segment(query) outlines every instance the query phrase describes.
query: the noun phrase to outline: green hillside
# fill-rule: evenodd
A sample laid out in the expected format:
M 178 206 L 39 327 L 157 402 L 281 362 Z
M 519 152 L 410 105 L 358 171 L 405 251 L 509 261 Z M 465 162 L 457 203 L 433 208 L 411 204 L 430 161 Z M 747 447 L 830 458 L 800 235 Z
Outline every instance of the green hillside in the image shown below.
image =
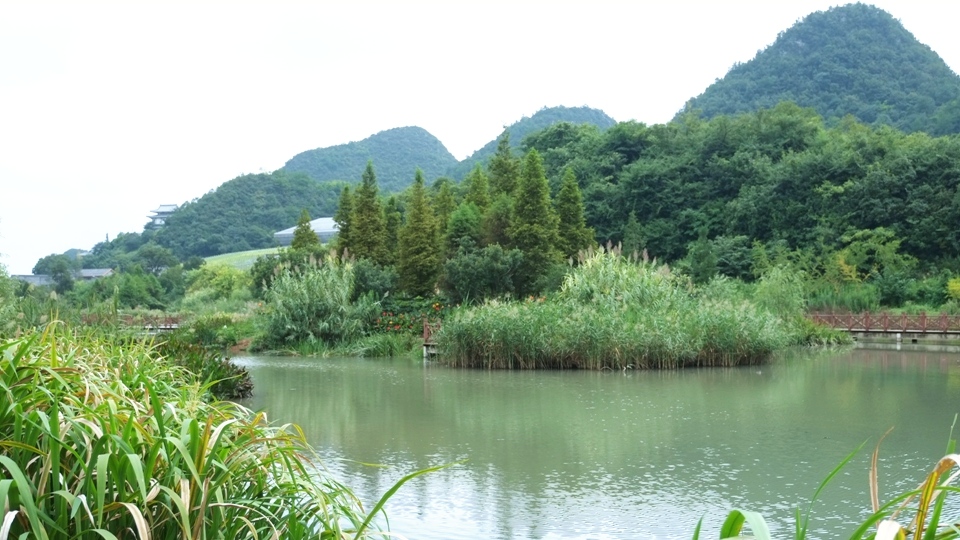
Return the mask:
M 770 108 L 783 101 L 792 101 L 803 107 L 811 107 L 832 123 L 848 114 L 867 124 L 887 124 L 905 131 L 923 131 L 940 134 L 960 131 L 960 79 L 935 52 L 920 42 L 887 12 L 871 6 L 858 3 L 813 13 L 779 35 L 775 42 L 746 63 L 735 65 L 726 75 L 687 103 L 686 110 L 699 110 L 707 118 Z
M 284 165 L 283 170 L 304 173 L 318 181 L 342 180 L 357 183 L 368 161 L 372 160 L 375 166 L 380 187 L 387 192 L 401 191 L 413 181 L 415 170 L 420 167 L 427 179 L 434 179 L 445 174 L 457 161 L 440 141 L 424 129 L 417 127 L 401 127 L 380 132 L 360 141 L 306 151 L 296 155 Z
M 244 175 L 226 182 L 216 189 L 180 207 L 154 236 L 159 244 L 170 249 L 181 259 L 192 256 L 206 257 L 226 253 L 274 247 L 273 233 L 295 225 L 302 209 L 306 208 L 313 217 L 333 216 L 339 194 L 345 184 L 341 182 L 318 182 L 301 173 L 291 173 L 281 170 L 273 173 Z
M 519 148 L 524 138 L 533 133 L 544 129 L 559 122 L 567 122 L 573 124 L 592 124 L 603 130 L 615 125 L 616 121 L 600 110 L 587 107 L 568 107 L 559 106 L 542 109 L 530 117 L 525 117 L 506 128 L 510 135 L 511 146 Z M 468 157 L 449 169 L 448 175 L 458 180 L 463 179 L 474 167 L 477 162 L 485 163 L 496 151 L 499 135 Z

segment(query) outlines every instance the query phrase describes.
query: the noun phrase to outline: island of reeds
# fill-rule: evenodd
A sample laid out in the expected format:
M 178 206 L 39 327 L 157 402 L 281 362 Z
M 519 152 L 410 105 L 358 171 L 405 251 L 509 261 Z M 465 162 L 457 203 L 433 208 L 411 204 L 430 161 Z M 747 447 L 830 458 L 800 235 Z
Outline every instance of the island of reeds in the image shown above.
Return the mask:
M 445 320 L 437 336 L 440 362 L 453 366 L 495 369 L 633 369 L 732 366 L 762 363 L 776 350 L 798 342 L 802 334 L 797 320 L 801 318 L 802 294 L 800 283 L 786 272 L 771 272 L 759 281 L 752 300 L 720 281 L 707 288 L 690 288 L 688 281 L 671 273 L 669 267 L 604 251 L 586 254 L 555 295 L 530 297 L 521 302 L 488 302 L 475 308 L 459 310 Z

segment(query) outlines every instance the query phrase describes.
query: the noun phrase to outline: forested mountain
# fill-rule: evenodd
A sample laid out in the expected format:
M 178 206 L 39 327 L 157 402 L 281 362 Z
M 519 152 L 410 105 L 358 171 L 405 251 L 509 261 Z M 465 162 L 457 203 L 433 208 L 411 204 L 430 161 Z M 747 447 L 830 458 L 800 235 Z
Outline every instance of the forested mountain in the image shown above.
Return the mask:
M 707 118 L 773 107 L 783 101 L 792 101 L 804 107 L 811 107 L 829 121 L 834 122 L 848 114 L 867 124 L 887 124 L 905 131 L 926 131 L 933 134 L 960 133 L 960 79 L 933 50 L 922 44 L 891 15 L 873 6 L 857 3 L 813 13 L 779 35 L 775 42 L 746 63 L 735 65 L 726 75 L 687 103 L 686 110 L 699 110 Z
M 573 124 L 592 124 L 603 130 L 612 126 L 617 122 L 601 110 L 585 107 L 570 107 L 559 106 L 542 109 L 530 117 L 525 117 L 506 128 L 510 138 L 511 146 L 518 148 L 525 137 L 559 122 L 565 122 Z M 462 180 L 474 167 L 476 163 L 486 163 L 495 152 L 499 135 L 468 157 L 449 169 L 448 175 L 458 180 Z
M 552 184 L 556 186 L 566 166 L 572 168 L 581 186 L 588 224 L 595 229 L 599 242 L 624 240 L 632 213 L 639 228 L 639 245 L 661 260 L 674 261 L 683 258 L 698 239 L 711 243 L 717 256 L 742 261 L 741 268 L 750 268 L 750 245 L 756 241 L 790 250 L 803 249 L 815 259 L 838 265 L 832 270 L 858 276 L 868 272 L 882 254 L 896 253 L 916 259 L 925 269 L 940 264 L 955 268 L 960 259 L 960 136 L 933 137 L 925 133 L 906 134 L 887 126 L 867 126 L 848 118 L 829 128 L 814 110 L 784 102 L 770 109 L 705 120 L 691 113 L 670 124 L 649 126 L 632 122 L 621 123 L 603 133 L 583 128 L 576 133 L 561 125 L 547 129 L 531 140 L 542 154 Z M 846 262 L 829 255 L 857 245 Z M 565 129 L 562 137 L 552 137 L 551 130 Z
M 363 140 L 335 146 L 305 151 L 293 157 L 284 166 L 282 170 L 305 173 L 316 181 L 338 180 L 357 183 L 368 161 L 373 160 L 381 188 L 387 192 L 398 192 L 412 183 L 416 169 L 420 168 L 426 178 L 432 180 L 444 174 L 458 162 L 440 141 L 424 129 L 417 127 L 402 127 L 382 131 Z
M 270 247 L 276 245 L 272 233 L 295 225 L 302 209 L 306 208 L 313 217 L 332 216 L 335 211 L 338 197 L 345 183 L 341 182 L 318 182 L 302 173 L 292 173 L 280 170 L 273 173 L 244 175 L 226 182 L 216 189 L 180 207 L 155 234 L 155 242 L 170 249 L 181 259 L 193 256 L 203 257 L 231 252 Z

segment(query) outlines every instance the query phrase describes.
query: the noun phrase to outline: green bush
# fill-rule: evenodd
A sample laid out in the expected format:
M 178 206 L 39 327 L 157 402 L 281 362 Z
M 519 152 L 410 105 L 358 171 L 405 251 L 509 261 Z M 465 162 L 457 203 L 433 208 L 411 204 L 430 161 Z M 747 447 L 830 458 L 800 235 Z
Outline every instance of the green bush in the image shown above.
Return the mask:
M 281 272 L 266 292 L 265 305 L 259 316 L 263 333 L 259 346 L 266 348 L 291 348 L 302 342 L 310 343 L 319 342 L 330 345 L 356 339 L 364 335 L 372 325 L 379 311 L 380 304 L 370 296 L 362 297 L 351 303 L 354 285 L 354 276 L 352 264 L 335 260 L 299 273 L 288 271 Z

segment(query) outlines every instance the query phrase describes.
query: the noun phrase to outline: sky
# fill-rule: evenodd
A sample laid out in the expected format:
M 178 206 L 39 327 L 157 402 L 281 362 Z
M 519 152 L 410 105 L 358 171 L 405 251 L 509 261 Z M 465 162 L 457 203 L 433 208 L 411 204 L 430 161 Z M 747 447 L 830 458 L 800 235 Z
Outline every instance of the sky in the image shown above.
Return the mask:
M 39 257 L 73 248 L 86 249 L 120 232 L 141 232 L 151 210 L 163 204 L 192 201 L 240 174 L 274 171 L 301 151 L 360 140 L 388 128 L 416 125 L 440 139 L 454 156 L 461 160 L 500 134 L 504 127 L 547 106 L 585 106 L 601 109 L 618 121 L 635 120 L 649 124 L 668 122 L 688 99 L 699 94 L 737 62 L 746 62 L 804 15 L 839 4 L 819 0 L 570 2 L 471 0 L 438 2 L 140 1 L 67 2 L 0 0 L 0 263 L 12 274 L 29 273 Z M 954 38 L 960 3 L 923 0 L 879 0 L 872 3 L 897 17 L 915 37 L 938 53 L 955 72 L 960 71 L 960 43 Z

